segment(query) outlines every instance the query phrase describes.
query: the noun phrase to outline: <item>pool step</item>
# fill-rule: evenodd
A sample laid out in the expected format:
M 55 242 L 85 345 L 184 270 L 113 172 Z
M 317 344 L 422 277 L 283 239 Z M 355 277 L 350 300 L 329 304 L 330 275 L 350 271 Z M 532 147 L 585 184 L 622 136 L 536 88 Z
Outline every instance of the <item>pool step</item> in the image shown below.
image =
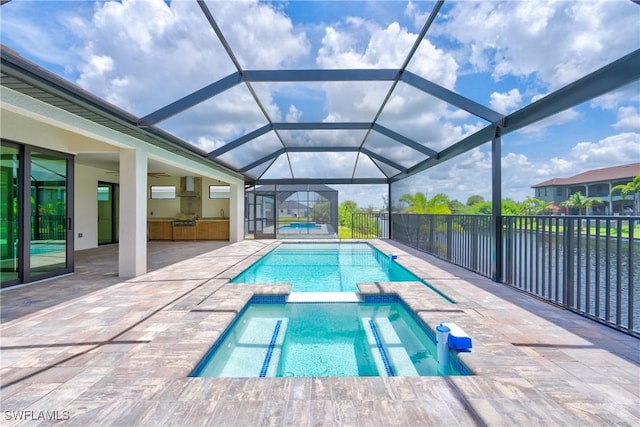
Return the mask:
M 384 317 L 377 317 L 375 318 L 362 318 L 363 326 L 366 333 L 369 346 L 380 375 L 388 375 L 388 371 L 382 354 L 378 347 L 377 341 L 372 328 L 368 322 L 373 321 L 378 338 L 384 350 L 384 354 L 395 376 L 418 376 L 419 374 L 416 369 L 389 319 Z
M 288 322 L 288 319 L 264 318 L 252 318 L 243 326 L 241 335 L 236 339 L 235 349 L 231 352 L 228 360 L 220 372 L 220 377 L 253 377 L 262 376 L 271 377 L 275 376 L 281 354 L 281 350 Z
M 307 302 L 360 302 L 358 293 L 354 292 L 292 292 L 288 297 L 287 302 L 294 303 Z

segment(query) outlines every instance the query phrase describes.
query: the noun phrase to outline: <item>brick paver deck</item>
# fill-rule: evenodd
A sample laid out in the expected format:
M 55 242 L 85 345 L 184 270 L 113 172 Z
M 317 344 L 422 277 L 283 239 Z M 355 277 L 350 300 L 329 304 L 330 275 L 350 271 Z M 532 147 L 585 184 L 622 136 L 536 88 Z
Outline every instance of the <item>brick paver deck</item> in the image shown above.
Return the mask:
M 78 252 L 77 274 L 2 292 L 1 363 L 1 425 L 48 425 L 51 417 L 69 425 L 181 425 L 251 426 L 272 425 L 311 426 L 351 425 L 364 426 L 561 426 L 640 425 L 640 340 L 525 295 L 517 291 L 442 262 L 391 241 L 371 241 L 384 252 L 399 254 L 398 261 L 457 302 L 453 305 L 422 284 L 361 284 L 362 293 L 397 293 L 432 327 L 443 321 L 454 321 L 473 337 L 474 351 L 461 357 L 476 375 L 460 377 L 264 378 L 189 378 L 190 371 L 254 293 L 280 293 L 289 286 L 227 285 L 228 280 L 280 241 L 245 241 L 229 245 L 149 243 L 150 273 L 125 281 L 116 277 L 116 246 Z

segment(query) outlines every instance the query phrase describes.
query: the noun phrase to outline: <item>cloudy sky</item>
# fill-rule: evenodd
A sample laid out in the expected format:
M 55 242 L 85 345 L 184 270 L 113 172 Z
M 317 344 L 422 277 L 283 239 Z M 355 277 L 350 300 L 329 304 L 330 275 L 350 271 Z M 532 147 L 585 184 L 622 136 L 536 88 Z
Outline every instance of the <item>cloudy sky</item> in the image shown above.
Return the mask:
M 194 0 L 174 1 L 151 0 L 93 1 L 33 1 L 14 0 L 0 7 L 2 43 L 27 58 L 139 117 L 231 74 L 237 70 Z M 592 1 L 451 1 L 446 3 L 409 64 L 407 70 L 506 115 L 640 47 L 640 6 L 628 0 Z M 332 1 L 246 2 L 208 1 L 208 7 L 244 70 L 275 69 L 396 69 L 401 67 L 435 3 L 423 1 Z M 586 170 L 640 161 L 640 81 L 503 137 L 503 196 L 521 200 L 533 194 L 530 186 L 550 178 L 571 176 Z M 389 82 L 251 84 L 272 122 L 371 122 L 389 91 Z M 486 126 L 486 122 L 403 83 L 397 85 L 377 123 L 438 151 Z M 209 152 L 268 123 L 246 85 L 239 85 L 157 125 Z M 488 144 L 395 185 L 392 198 L 419 191 L 432 195 L 441 191 L 464 202 L 472 194 L 491 197 L 491 156 Z M 252 172 L 274 178 L 295 174 L 302 177 L 382 176 L 371 160 L 348 153 L 294 153 L 276 160 L 269 170 L 258 169 Z M 365 131 L 281 131 L 281 137 L 293 145 L 326 144 L 359 145 Z M 243 166 L 279 147 L 277 136 L 271 132 L 222 158 L 231 165 Z M 365 146 L 407 167 L 426 156 L 374 133 Z M 342 200 L 352 198 L 362 206 L 380 206 L 387 186 L 340 186 Z

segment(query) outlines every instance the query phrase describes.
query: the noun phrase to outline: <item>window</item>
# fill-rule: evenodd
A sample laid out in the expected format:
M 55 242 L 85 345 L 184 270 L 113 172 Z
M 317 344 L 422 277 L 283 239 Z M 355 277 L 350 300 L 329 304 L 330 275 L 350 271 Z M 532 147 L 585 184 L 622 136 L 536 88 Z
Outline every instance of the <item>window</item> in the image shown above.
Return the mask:
M 150 199 L 176 199 L 176 185 L 156 185 L 150 187 Z
M 563 189 L 560 187 L 559 186 L 556 190 L 556 195 L 561 197 L 562 195 L 563 197 Z
M 213 185 L 209 185 L 209 198 L 212 199 L 229 199 L 230 197 L 230 186 Z

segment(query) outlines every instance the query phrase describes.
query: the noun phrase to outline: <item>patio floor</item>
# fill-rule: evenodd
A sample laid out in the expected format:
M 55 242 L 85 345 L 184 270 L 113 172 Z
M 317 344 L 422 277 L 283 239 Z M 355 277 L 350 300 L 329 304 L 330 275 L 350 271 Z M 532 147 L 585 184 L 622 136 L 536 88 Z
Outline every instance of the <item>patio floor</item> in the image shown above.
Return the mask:
M 59 419 L 68 425 L 181 425 L 252 426 L 265 425 L 320 426 L 343 425 L 370 426 L 503 426 L 554 425 L 563 426 L 640 425 L 640 340 L 591 321 L 391 241 L 370 241 L 386 253 L 397 253 L 399 262 L 458 302 L 453 305 L 422 284 L 361 284 L 361 293 L 397 293 L 432 327 L 443 321 L 457 322 L 473 339 L 473 352 L 460 356 L 475 375 L 463 377 L 272 378 L 191 378 L 186 376 L 254 293 L 280 293 L 289 286 L 227 285 L 227 281 L 280 241 L 247 240 L 233 244 L 212 245 L 177 242 L 149 242 L 149 273 L 126 281 L 117 278 L 117 245 L 76 253 L 76 274 L 2 292 L 1 363 L 1 415 L 4 425 L 44 425 Z

